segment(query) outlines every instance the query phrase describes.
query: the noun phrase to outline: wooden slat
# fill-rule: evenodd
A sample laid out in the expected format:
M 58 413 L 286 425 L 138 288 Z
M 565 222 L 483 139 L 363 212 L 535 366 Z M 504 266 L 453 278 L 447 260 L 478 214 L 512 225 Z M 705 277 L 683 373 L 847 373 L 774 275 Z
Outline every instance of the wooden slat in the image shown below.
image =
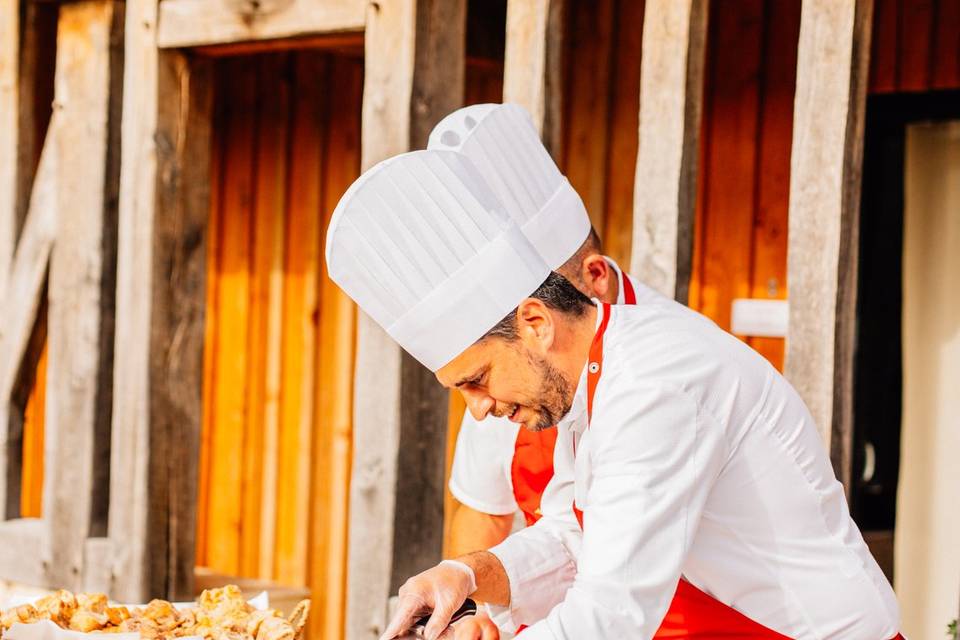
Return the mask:
M 309 633 L 314 638 L 342 638 L 346 597 L 346 570 L 347 532 L 352 441 L 353 364 L 355 348 L 356 309 L 354 303 L 328 278 L 324 267 L 320 284 L 321 321 L 317 358 L 316 414 L 314 422 L 314 454 L 312 459 L 310 549 L 310 570 L 309 583 L 313 600 Z M 326 127 L 328 132 L 323 194 L 324 236 L 331 215 L 342 193 L 359 174 L 360 160 L 360 106 L 363 73 L 361 61 L 334 57 L 327 85 L 338 89 L 328 94 L 331 103 Z
M 22 453 L 20 509 L 20 517 L 29 518 L 39 518 L 42 514 L 43 481 L 44 473 L 44 436 L 48 349 L 45 341 L 37 364 L 33 386 L 24 411 L 24 424 L 22 438 Z
M 931 57 L 933 53 L 932 38 L 936 16 L 934 0 L 900 0 L 900 14 L 898 22 L 899 34 L 898 40 L 902 43 L 899 52 L 899 74 L 898 91 L 926 91 L 930 89 L 932 64 Z
M 49 368 L 45 431 L 51 454 L 44 496 L 49 515 L 51 562 L 47 570 L 49 583 L 73 589 L 81 587 L 84 564 L 84 544 L 91 527 L 91 512 L 94 501 L 105 496 L 93 496 L 95 438 L 99 409 L 101 307 L 105 273 L 111 266 L 105 255 L 108 176 L 107 171 L 110 101 L 121 97 L 111 93 L 111 42 L 120 26 L 112 0 L 93 0 L 60 7 L 57 41 L 56 103 L 62 126 L 55 139 L 59 165 L 57 202 L 59 221 L 57 238 L 51 255 L 49 282 Z
M 931 85 L 931 89 L 960 89 L 960 2 L 948 0 L 940 0 L 937 4 L 938 11 L 936 16 L 934 38 L 931 44 L 933 48 L 932 59 L 933 64 Z
M 611 100 L 607 151 L 608 155 L 603 244 L 605 253 L 624 266 L 630 265 L 633 222 L 633 201 L 636 159 L 638 151 L 640 73 L 642 45 L 642 28 L 645 3 L 641 0 L 618 2 L 614 26 L 615 34 L 613 68 L 609 76 L 611 80 Z
M 307 584 L 307 540 L 303 533 L 309 526 L 309 495 L 315 384 L 320 246 L 321 177 L 323 170 L 324 113 L 320 110 L 328 71 L 326 59 L 314 56 L 299 56 L 296 62 L 294 112 L 292 117 L 289 208 L 286 236 L 286 276 L 284 292 L 284 342 L 279 453 L 281 464 L 278 477 L 275 577 L 283 583 Z
M 870 56 L 870 66 L 869 89 L 870 93 L 887 93 L 896 91 L 898 84 L 898 63 L 901 44 L 899 37 L 899 0 L 874 0 L 875 4 L 872 25 L 872 48 Z
M 701 177 L 706 184 L 703 226 L 700 303 L 699 310 L 729 331 L 731 303 L 734 298 L 748 297 L 750 290 L 750 267 L 756 190 L 759 99 L 759 82 L 763 32 L 763 3 L 758 0 L 746 0 L 727 6 L 714 5 L 710 27 L 710 112 L 704 115 L 713 122 L 707 160 L 712 172 Z
M 213 388 L 213 413 L 210 427 L 210 478 L 207 561 L 209 567 L 230 574 L 240 570 L 244 476 L 244 442 L 249 409 L 248 366 L 248 329 L 251 291 L 250 287 L 254 160 L 255 114 L 257 94 L 256 67 L 243 60 L 228 61 L 230 81 L 225 88 L 226 114 L 225 135 L 230 151 L 222 158 L 219 239 L 220 250 L 216 258 L 218 296 L 215 362 L 216 382 Z
M 289 55 L 267 56 L 261 61 L 259 75 L 261 86 L 258 130 L 255 220 L 255 276 L 254 315 L 250 346 L 256 360 L 251 365 L 251 429 L 260 433 L 244 445 L 249 448 L 258 442 L 262 445 L 262 471 L 258 480 L 255 473 L 249 473 L 251 483 L 259 480 L 260 488 L 251 491 L 259 497 L 259 504 L 245 492 L 244 498 L 249 516 L 257 509 L 259 535 L 258 566 L 244 565 L 245 574 L 268 578 L 274 575 L 274 554 L 277 511 L 277 479 L 280 465 L 279 446 L 283 333 L 282 329 L 285 231 L 287 206 L 288 152 L 290 142 L 291 60 Z M 245 538 L 244 545 L 253 544 Z
M 17 181 L 17 162 L 19 111 L 19 63 L 20 2 L 16 0 L 0 0 L 0 299 L 2 299 L 13 257 L 16 237 Z
M 406 366 L 398 346 L 366 315 L 358 317 L 354 415 L 355 453 L 351 475 L 350 521 L 346 638 L 355 639 L 376 638 L 385 625 L 386 601 L 400 575 L 415 565 L 424 566 L 440 558 L 442 543 L 443 487 L 443 437 L 432 443 L 435 448 L 418 449 L 417 437 L 425 444 L 439 432 L 445 434 L 447 397 L 429 372 Z M 465 15 L 462 3 L 436 0 L 392 0 L 382 2 L 368 12 L 367 20 L 362 121 L 361 166 L 365 167 L 427 141 L 414 139 L 413 132 L 423 133 L 462 101 L 463 88 L 450 81 L 462 74 L 464 34 L 446 33 L 439 36 L 416 17 L 435 14 L 423 9 L 433 1 L 455 16 Z M 406 493 L 399 484 L 398 467 L 406 469 L 401 453 L 412 461 L 420 450 L 438 454 L 435 467 L 431 459 L 424 466 L 427 482 Z M 447 64 L 431 66 L 434 75 L 415 74 L 415 49 Z M 431 96 L 432 113 L 411 108 L 411 96 Z M 398 504 L 398 500 L 413 500 L 426 499 L 416 507 L 418 518 L 405 518 L 397 514 L 415 512 Z M 401 431 L 411 438 L 410 445 L 401 446 Z M 402 534 L 393 527 L 399 524 L 413 527 Z M 453 44 L 453 50 L 438 49 L 441 42 Z M 463 30 L 463 22 L 450 22 L 459 29 Z M 422 535 L 422 540 L 410 539 L 409 535 Z M 366 399 L 376 396 L 379 402 L 371 403 Z M 423 123 L 412 123 L 410 119 L 424 119 Z M 415 411 L 419 404 L 427 411 Z M 422 380 L 423 386 L 409 385 Z
M 314 0 L 234 0 L 212 3 L 207 0 L 161 0 L 160 5 L 160 27 L 158 41 L 160 47 L 186 47 L 283 38 L 332 32 L 358 31 L 363 30 L 366 4 L 363 0 L 325 0 L 321 3 Z
M 156 213 L 153 232 L 149 377 L 149 510 L 145 536 L 149 551 L 147 588 L 151 594 L 182 598 L 192 596 L 195 539 L 198 453 L 200 435 L 204 324 L 204 279 L 206 268 L 206 226 L 209 215 L 209 173 L 212 66 L 202 59 L 190 59 L 178 53 L 166 53 L 160 57 L 158 85 L 162 89 L 158 103 Z
M 37 519 L 17 519 L 0 522 L 0 567 L 4 568 L 5 577 L 9 576 L 22 584 L 35 585 L 43 585 L 46 579 L 43 568 L 43 560 L 49 560 L 49 556 L 45 556 L 46 552 L 41 543 L 45 531 L 45 523 Z
M 596 2 L 574 2 L 571 8 L 570 23 L 576 26 L 568 36 L 569 40 L 565 114 L 564 139 L 564 169 L 568 178 L 581 197 L 599 234 L 603 237 L 606 200 L 610 97 L 612 76 L 614 0 L 600 0 Z
M 793 118 L 793 108 L 801 2 L 792 0 L 786 2 L 768 3 L 764 24 L 764 46 L 758 156 L 756 209 L 754 216 L 753 253 L 751 272 L 751 298 L 785 298 L 787 294 L 786 269 L 788 213 L 790 173 L 790 152 Z M 750 338 L 749 344 L 781 370 L 783 365 L 784 338 Z
M 640 142 L 635 179 L 632 273 L 666 295 L 686 303 L 690 268 L 695 200 L 704 52 L 706 35 L 706 3 L 702 0 L 648 0 L 645 9 L 641 71 L 639 130 Z
M 531 114 L 545 144 L 555 159 L 563 158 L 561 115 L 563 29 L 565 0 L 507 0 L 507 31 L 505 52 L 503 100 L 523 105 Z
M 806 402 L 830 451 L 839 478 L 849 487 L 852 438 L 852 375 L 856 290 L 858 221 L 865 101 L 872 3 L 867 0 L 839 4 L 828 0 L 804 0 L 801 16 L 790 184 L 788 270 L 791 302 L 785 373 Z

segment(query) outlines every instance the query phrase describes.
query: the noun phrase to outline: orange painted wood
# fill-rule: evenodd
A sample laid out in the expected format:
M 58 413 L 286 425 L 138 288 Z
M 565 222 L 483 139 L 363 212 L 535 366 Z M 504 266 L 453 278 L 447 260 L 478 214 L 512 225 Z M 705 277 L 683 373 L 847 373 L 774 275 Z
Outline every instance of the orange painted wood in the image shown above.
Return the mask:
M 797 60 L 797 43 L 799 38 L 800 2 L 777 2 L 768 4 L 765 18 L 763 67 L 761 74 L 761 96 L 757 168 L 757 201 L 754 224 L 750 296 L 754 298 L 787 298 L 787 271 L 786 267 L 790 161 Z M 751 338 L 748 343 L 778 368 L 782 370 L 785 344 L 783 338 Z
M 899 14 L 899 0 L 874 0 L 873 29 L 872 33 L 869 84 L 869 92 L 874 93 L 886 93 L 896 91 L 898 82 L 897 62 L 899 57 L 899 34 L 898 30 Z
M 288 193 L 290 200 L 286 232 L 286 251 L 284 293 L 283 363 L 281 397 L 276 539 L 275 552 L 275 579 L 286 584 L 306 584 L 309 520 L 311 443 L 316 372 L 316 352 L 318 316 L 318 282 L 321 256 L 320 251 L 321 210 L 325 106 L 321 100 L 328 81 L 327 58 L 300 54 L 294 61 L 294 83 L 296 88 L 293 107 Z
M 44 465 L 44 437 L 48 342 L 44 341 L 36 367 L 33 384 L 24 411 L 24 419 L 22 439 L 21 492 L 20 499 L 20 516 L 26 518 L 37 518 L 42 517 Z
M 935 89 L 955 89 L 960 88 L 960 0 L 939 0 L 937 6 L 938 10 L 935 23 L 934 40 L 931 44 L 933 51 L 932 59 L 933 65 L 931 87 Z
M 563 128 L 564 137 L 562 166 L 566 175 L 583 200 L 594 226 L 603 238 L 604 230 L 607 184 L 608 143 L 613 47 L 614 0 L 575 1 L 570 9 L 568 28 L 566 34 L 566 80 Z
M 472 57 L 467 59 L 465 75 L 464 100 L 465 105 L 484 103 L 497 103 L 502 102 L 503 86 L 503 61 Z
M 932 54 L 933 54 L 932 39 L 936 14 L 933 0 L 900 0 L 900 14 L 898 22 L 899 29 L 899 72 L 898 91 L 927 91 L 931 86 Z
M 323 262 L 320 283 L 320 323 L 317 356 L 317 376 L 310 509 L 310 564 L 309 583 L 313 599 L 310 624 L 311 638 L 341 638 L 345 614 L 346 570 L 349 494 L 352 448 L 352 407 L 356 309 L 354 304 L 328 277 Z M 322 243 L 331 215 L 342 194 L 360 173 L 360 120 L 363 71 L 361 58 L 338 57 L 331 60 L 329 85 L 338 89 L 328 94 L 327 133 L 322 203 L 323 229 L 317 240 Z
M 726 329 L 730 329 L 730 309 L 733 298 L 748 296 L 750 291 L 750 265 L 756 192 L 759 86 L 758 81 L 763 25 L 763 3 L 757 0 L 715 5 L 710 20 L 710 43 L 708 51 L 709 75 L 708 79 L 709 109 L 705 116 L 713 121 L 704 149 L 707 154 L 707 172 L 702 178 L 705 182 L 703 217 L 700 298 L 700 310 Z
M 229 80 L 226 88 L 225 139 L 230 146 L 222 159 L 222 189 L 220 221 L 220 250 L 217 259 L 218 291 L 214 361 L 216 383 L 212 389 L 212 418 L 209 442 L 210 456 L 206 558 L 210 566 L 228 573 L 238 573 L 240 569 L 243 510 L 242 502 L 244 445 L 249 406 L 247 401 L 249 354 L 246 346 L 249 335 L 250 308 L 251 231 L 253 192 L 254 147 L 256 92 L 256 67 L 238 60 L 228 62 Z
M 617 5 L 613 26 L 614 41 L 610 79 L 610 109 L 607 151 L 607 167 L 603 241 L 605 253 L 625 267 L 630 264 L 631 255 L 634 189 L 638 141 L 640 73 L 642 42 L 642 30 L 645 4 L 643 0 L 621 0 Z

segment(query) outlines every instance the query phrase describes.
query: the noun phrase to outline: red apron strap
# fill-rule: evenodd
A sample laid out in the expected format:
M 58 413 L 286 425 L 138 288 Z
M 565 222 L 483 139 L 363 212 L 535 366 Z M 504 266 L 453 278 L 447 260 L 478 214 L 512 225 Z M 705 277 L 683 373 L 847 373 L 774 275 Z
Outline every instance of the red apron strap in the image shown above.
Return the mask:
M 629 276 L 625 272 L 621 272 L 622 276 L 622 284 L 624 292 L 624 304 L 635 305 L 637 299 L 635 290 L 630 280 Z
M 515 444 L 515 449 L 511 467 L 511 475 L 514 497 L 525 517 L 527 526 L 534 524 L 541 516 L 540 510 L 542 495 L 554 473 L 553 456 L 558 430 L 554 428 L 534 432 L 520 427 Z

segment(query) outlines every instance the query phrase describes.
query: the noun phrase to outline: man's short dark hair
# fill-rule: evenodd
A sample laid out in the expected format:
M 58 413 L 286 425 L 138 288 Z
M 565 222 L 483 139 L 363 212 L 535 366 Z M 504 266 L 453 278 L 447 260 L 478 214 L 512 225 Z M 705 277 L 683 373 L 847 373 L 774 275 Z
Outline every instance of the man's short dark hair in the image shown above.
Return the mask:
M 591 300 L 581 292 L 565 278 L 555 272 L 550 272 L 544 282 L 532 293 L 528 297 L 537 299 L 543 302 L 547 307 L 575 317 L 582 317 L 593 304 Z M 515 308 L 484 335 L 481 340 L 497 337 L 510 341 L 516 341 L 519 336 L 517 326 L 517 308 Z

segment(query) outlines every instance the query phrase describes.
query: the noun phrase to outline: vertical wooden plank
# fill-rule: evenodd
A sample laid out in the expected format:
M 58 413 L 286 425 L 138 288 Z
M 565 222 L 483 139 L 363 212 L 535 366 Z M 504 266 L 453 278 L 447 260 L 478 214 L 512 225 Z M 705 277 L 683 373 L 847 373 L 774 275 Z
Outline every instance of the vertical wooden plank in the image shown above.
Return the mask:
M 307 584 L 307 541 L 303 533 L 309 526 L 309 493 L 315 384 L 316 333 L 319 310 L 318 290 L 323 162 L 325 108 L 323 90 L 327 83 L 328 61 L 325 56 L 303 51 L 295 59 L 295 78 L 294 113 L 292 121 L 288 201 L 290 205 L 286 233 L 283 334 L 284 338 L 279 454 L 276 542 L 276 579 L 291 584 Z
M 898 84 L 898 62 L 900 58 L 899 52 L 901 45 L 898 26 L 900 19 L 899 13 L 900 5 L 899 0 L 875 0 L 874 16 L 872 22 L 872 43 L 870 60 L 869 93 L 887 93 L 896 91 Z
M 787 293 L 786 270 L 789 189 L 790 175 L 790 153 L 793 119 L 793 109 L 800 16 L 800 0 L 788 0 L 767 5 L 764 27 L 764 46 L 758 156 L 757 161 L 757 206 L 754 216 L 753 250 L 750 296 L 756 298 L 785 298 Z M 784 338 L 751 338 L 749 343 L 779 369 L 783 366 Z
M 170 90 L 159 102 L 157 145 L 158 177 L 152 251 L 153 263 L 150 345 L 150 367 L 149 518 L 147 525 L 149 592 L 179 599 L 192 596 L 198 454 L 200 433 L 206 256 L 206 227 L 209 214 L 209 169 L 212 92 L 212 64 L 171 51 L 161 56 L 159 86 Z
M 638 148 L 640 75 L 642 44 L 642 28 L 645 4 L 642 0 L 618 1 L 614 22 L 615 36 L 613 68 L 610 74 L 611 84 L 611 101 L 607 151 L 607 176 L 603 241 L 605 253 L 624 266 L 630 264 L 631 252 L 635 166 Z
M 503 101 L 520 104 L 530 112 L 546 146 L 556 160 L 563 157 L 562 144 L 561 102 L 563 77 L 563 39 L 564 15 L 566 0 L 507 0 L 507 32 L 505 52 Z
M 257 298 L 260 341 L 250 345 L 262 355 L 250 373 L 258 378 L 255 387 L 263 387 L 253 401 L 262 441 L 262 467 L 259 510 L 259 563 L 255 573 L 264 578 L 273 577 L 277 503 L 277 479 L 281 462 L 279 455 L 280 407 L 282 380 L 284 248 L 287 206 L 288 154 L 290 139 L 291 85 L 292 58 L 289 54 L 263 60 L 260 72 L 261 83 L 270 79 L 272 90 L 262 94 L 261 101 L 257 167 L 255 253 L 261 293 Z
M 759 82 L 763 29 L 763 2 L 756 0 L 740 0 L 734 3 L 714 6 L 710 27 L 711 75 L 708 84 L 711 90 L 709 101 L 711 111 L 705 115 L 712 123 L 710 146 L 706 151 L 711 172 L 701 178 L 706 182 L 706 205 L 703 212 L 702 276 L 700 294 L 700 311 L 729 331 L 731 303 L 734 298 L 749 297 L 754 214 L 757 179 L 757 149 L 759 102 Z
M 612 76 L 614 0 L 601 0 L 597 2 L 573 2 L 571 8 L 571 24 L 576 26 L 569 35 L 568 64 L 568 81 L 566 89 L 563 166 L 565 174 L 580 195 L 600 236 L 604 237 L 604 215 L 606 207 L 606 195 L 610 98 L 612 87 Z
M 97 428 L 100 374 L 102 280 L 106 274 L 105 243 L 110 237 L 104 226 L 108 218 L 106 196 L 110 100 L 120 97 L 111 93 L 111 43 L 115 35 L 115 4 L 108 0 L 95 0 L 61 6 L 57 38 L 56 103 L 64 126 L 56 138 L 60 172 L 57 198 L 60 217 L 57 239 L 51 255 L 49 282 L 49 370 L 45 436 L 51 448 L 44 500 L 49 512 L 46 556 L 50 559 L 47 571 L 49 582 L 76 590 L 82 582 L 84 543 L 90 529 L 93 504 L 95 432 Z
M 20 0 L 0 0 L 0 298 L 2 298 L 8 278 L 14 252 L 16 233 L 16 217 L 17 161 L 19 112 L 19 58 Z
M 22 458 L 21 477 L 20 516 L 26 518 L 38 518 L 42 516 L 43 481 L 44 475 L 44 435 L 48 348 L 45 340 L 37 365 L 33 386 L 24 411 L 24 425 L 22 439 Z
M 931 56 L 934 52 L 932 40 L 936 16 L 934 0 L 901 0 L 900 4 L 899 35 L 898 40 L 902 43 L 899 52 L 899 74 L 898 91 L 928 91 L 931 84 Z
M 410 575 L 412 566 L 424 567 L 440 558 L 442 543 L 443 489 L 443 446 L 447 414 L 446 395 L 430 373 L 402 354 L 394 342 L 368 316 L 358 315 L 354 415 L 355 453 L 352 467 L 346 637 L 352 640 L 376 638 L 385 625 L 387 599 L 402 574 Z M 465 3 L 461 0 L 446 3 L 439 0 L 391 0 L 369 5 L 365 38 L 365 64 L 362 121 L 361 163 L 364 169 L 387 157 L 426 144 L 425 134 L 440 118 L 462 102 L 463 86 L 455 81 L 463 76 Z M 429 29 L 424 15 L 450 15 L 445 32 Z M 429 104 L 436 110 L 427 112 L 411 108 L 412 95 L 437 97 L 417 104 Z M 421 476 L 399 476 L 398 468 L 410 468 L 417 462 L 424 462 Z M 429 65 L 430 74 L 417 73 L 418 60 L 444 60 L 444 65 Z M 435 460 L 414 460 L 420 450 L 436 453 Z M 407 517 L 415 507 L 422 517 Z M 379 402 L 370 404 L 366 399 L 376 396 Z M 411 120 L 423 120 L 415 126 Z
M 938 11 L 936 16 L 932 60 L 933 65 L 931 89 L 955 89 L 960 88 L 960 2 L 948 0 L 940 0 L 937 4 Z
M 801 14 L 790 184 L 788 259 L 790 311 L 785 373 L 807 403 L 828 447 L 839 478 L 849 487 L 852 440 L 852 373 L 856 295 L 857 246 L 863 131 L 872 4 L 870 0 L 840 4 L 825 0 L 804 0 Z
M 647 0 L 644 17 L 639 120 L 640 140 L 635 179 L 632 273 L 668 296 L 686 302 L 689 282 L 696 186 L 707 6 L 705 0 Z
M 225 145 L 222 161 L 222 192 L 217 273 L 216 383 L 213 387 L 213 411 L 210 440 L 210 477 L 209 508 L 207 560 L 210 567 L 229 574 L 236 574 L 240 569 L 244 475 L 244 439 L 249 408 L 247 379 L 250 308 L 251 235 L 253 196 L 255 113 L 257 92 L 256 67 L 242 58 L 227 62 Z
M 275 437 L 278 424 L 278 370 L 269 366 L 272 350 L 277 356 L 281 345 L 281 322 L 282 270 L 286 193 L 290 80 L 287 74 L 290 59 L 286 54 L 268 55 L 247 62 L 257 68 L 257 95 L 254 194 L 251 240 L 252 245 L 248 342 L 244 347 L 248 353 L 248 409 L 243 442 L 243 473 L 240 575 L 257 577 L 263 565 L 262 514 L 264 507 L 275 516 L 275 494 L 265 495 L 264 475 L 268 466 L 272 466 L 271 473 L 275 474 L 279 460 L 268 458 L 265 443 Z M 272 556 L 272 529 L 268 537 L 271 544 L 267 555 Z M 270 455 L 277 450 L 271 440 Z
M 310 584 L 313 601 L 310 632 L 314 638 L 334 638 L 343 636 L 346 577 L 347 526 L 352 444 L 352 402 L 356 312 L 355 304 L 328 278 L 324 264 L 320 284 L 321 321 L 317 355 L 316 413 L 314 423 L 314 455 L 312 459 L 310 549 Z M 328 86 L 338 91 L 328 92 L 329 116 L 325 124 L 328 134 L 323 182 L 323 236 L 339 197 L 359 174 L 360 160 L 360 106 L 362 91 L 362 63 L 359 59 L 332 57 Z

